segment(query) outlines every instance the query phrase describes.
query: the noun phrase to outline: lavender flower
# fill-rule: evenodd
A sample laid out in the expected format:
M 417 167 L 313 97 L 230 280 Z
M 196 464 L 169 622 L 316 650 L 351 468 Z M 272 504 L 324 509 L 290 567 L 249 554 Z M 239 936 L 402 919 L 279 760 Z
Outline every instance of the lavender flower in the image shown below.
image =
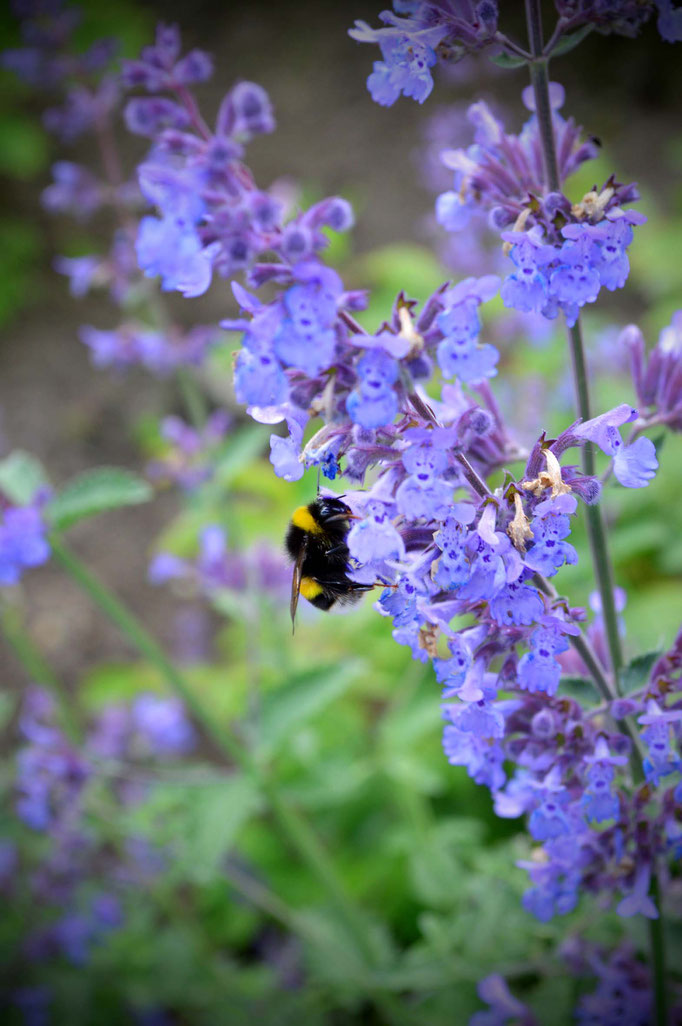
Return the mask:
M 50 547 L 46 537 L 47 528 L 41 512 L 42 501 L 40 499 L 31 505 L 19 506 L 0 505 L 0 586 L 16 584 L 26 569 L 44 564 L 50 557 Z
M 628 353 L 634 386 L 646 420 L 665 424 L 675 431 L 682 431 L 682 311 L 677 311 L 673 316 L 669 325 L 661 331 L 657 344 L 646 357 L 645 339 L 635 325 L 628 325 L 619 336 L 619 345 Z
M 626 252 L 633 238 L 632 226 L 646 220 L 635 211 L 623 212 L 622 204 L 637 199 L 635 186 L 621 186 L 611 179 L 599 190 L 592 191 L 573 205 L 563 193 L 549 192 L 545 184 L 541 145 L 532 89 L 525 88 L 522 99 L 533 114 L 518 136 L 509 135 L 484 102 L 471 105 L 468 115 L 475 129 L 474 142 L 468 149 L 444 150 L 442 161 L 455 171 L 454 190 L 440 196 L 436 205 L 437 218 L 448 231 L 457 231 L 466 226 L 475 208 L 487 214 L 492 225 L 502 232 L 502 240 L 516 268 L 503 282 L 501 294 L 506 305 L 524 312 L 538 312 L 551 319 L 561 310 L 572 325 L 581 306 L 596 300 L 602 286 L 612 290 L 623 286 L 630 270 Z M 572 119 L 566 120 L 558 113 L 564 102 L 564 90 L 556 83 L 550 83 L 550 96 L 560 184 L 597 151 L 593 141 L 580 142 L 580 130 Z
M 391 106 L 401 94 L 422 103 L 432 91 L 433 82 L 430 70 L 437 62 L 437 51 L 443 54 L 473 52 L 489 45 L 493 40 L 497 24 L 497 4 L 491 0 L 484 0 L 479 4 L 466 3 L 447 9 L 443 5 L 427 2 L 407 5 L 408 17 L 400 17 L 405 11 L 405 6 L 395 1 L 394 7 L 398 13 L 383 11 L 379 18 L 390 27 L 373 29 L 363 21 L 358 21 L 348 34 L 358 42 L 379 44 L 383 60 L 375 62 L 373 72 L 367 80 L 368 89 L 376 103 Z

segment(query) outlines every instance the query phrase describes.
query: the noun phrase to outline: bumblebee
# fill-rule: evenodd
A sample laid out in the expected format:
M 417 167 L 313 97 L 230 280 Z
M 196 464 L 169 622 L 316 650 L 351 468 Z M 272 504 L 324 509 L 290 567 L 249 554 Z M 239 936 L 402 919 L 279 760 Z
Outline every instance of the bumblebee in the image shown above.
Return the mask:
M 348 577 L 349 550 L 346 542 L 351 520 L 358 519 L 347 505 L 337 497 L 318 497 L 315 501 L 294 511 L 286 536 L 286 547 L 294 564 L 290 608 L 293 625 L 300 594 L 319 609 L 327 611 L 337 603 L 347 604 L 358 600 L 362 594 L 376 585 L 356 583 Z

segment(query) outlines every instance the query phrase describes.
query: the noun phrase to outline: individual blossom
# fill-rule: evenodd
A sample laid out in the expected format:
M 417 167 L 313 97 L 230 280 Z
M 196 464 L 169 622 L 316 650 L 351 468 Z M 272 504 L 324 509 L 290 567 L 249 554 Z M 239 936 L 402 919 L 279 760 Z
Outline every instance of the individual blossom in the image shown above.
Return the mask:
M 637 411 L 625 403 L 611 410 L 571 429 L 576 436 L 596 444 L 603 452 L 613 457 L 613 472 L 619 482 L 625 487 L 634 488 L 645 487 L 654 476 L 658 467 L 654 444 L 649 439 L 641 437 L 629 445 L 624 444 L 618 430 L 621 425 L 633 421 L 637 416 Z
M 607 741 L 603 736 L 598 736 L 593 755 L 584 757 L 589 764 L 586 787 L 583 801 L 588 819 L 600 822 L 618 818 L 620 810 L 620 801 L 615 789 L 616 767 L 626 765 L 627 757 L 614 755 L 610 752 Z
M 542 692 L 550 696 L 555 694 L 558 688 L 562 669 L 555 656 L 568 648 L 568 643 L 562 635 L 551 627 L 538 627 L 529 638 L 530 648 L 519 660 L 517 672 L 517 679 L 520 687 L 530 692 Z
M 379 350 L 372 350 L 357 362 L 358 387 L 350 393 L 346 401 L 346 408 L 352 421 L 366 428 L 375 428 L 392 423 L 398 411 L 398 398 L 393 386 L 398 377 L 398 363 L 386 353 Z
M 347 542 L 351 556 L 361 564 L 382 562 L 389 559 L 400 560 L 405 556 L 404 540 L 392 522 L 386 506 L 378 500 L 372 500 L 366 504 L 365 517 L 352 526 L 347 538 Z
M 14 585 L 18 582 L 26 569 L 44 564 L 49 558 L 51 549 L 47 538 L 47 528 L 42 512 L 42 501 L 36 499 L 31 505 L 21 506 L 3 505 L 0 497 L 0 586 Z
M 537 1020 L 529 1008 L 512 995 L 503 977 L 498 974 L 493 974 L 480 981 L 477 988 L 479 998 L 489 1006 L 488 1010 L 476 1012 L 470 1019 L 467 1026 L 506 1026 L 511 1023 L 521 1026 L 536 1026 Z

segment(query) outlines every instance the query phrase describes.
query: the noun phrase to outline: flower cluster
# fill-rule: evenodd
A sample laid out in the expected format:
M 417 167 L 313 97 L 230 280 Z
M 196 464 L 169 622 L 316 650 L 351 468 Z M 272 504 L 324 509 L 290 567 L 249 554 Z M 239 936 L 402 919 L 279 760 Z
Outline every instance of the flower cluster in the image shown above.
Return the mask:
M 578 557 L 569 539 L 579 499 L 591 505 L 599 499 L 600 483 L 561 461 L 568 450 L 591 442 L 611 457 L 614 476 L 624 487 L 645 487 L 657 469 L 654 446 L 646 437 L 624 444 L 619 428 L 637 418 L 637 411 L 625 403 L 587 422 L 572 424 L 551 443 L 539 437 L 521 477 L 508 476 L 505 488 L 491 491 L 485 481 L 518 454 L 501 419 L 488 382 L 497 372 L 498 350 L 482 339 L 481 307 L 499 290 L 499 278 L 490 275 L 441 286 L 421 307 L 400 293 L 387 320 L 370 334 L 353 317 L 366 303 L 365 293 L 346 290 L 339 274 L 319 261 L 314 244 L 287 249 L 273 240 L 271 259 L 253 264 L 246 276 L 251 289 L 232 283 L 243 317 L 222 322 L 223 329 L 243 332 L 242 348 L 235 361 L 235 393 L 254 419 L 265 424 L 286 423 L 287 435 L 272 434 L 270 455 L 277 474 L 287 480 L 299 479 L 307 465 L 318 465 L 329 479 L 340 473 L 361 486 L 372 467 L 372 481 L 365 490 L 346 493 L 358 519 L 347 539 L 358 582 L 389 584 L 377 603 L 378 612 L 393 619 L 393 637 L 422 662 L 431 659 L 443 693 L 445 755 L 493 792 L 499 815 L 527 815 L 531 835 L 543 848 L 543 858 L 529 865 L 532 886 L 525 904 L 542 919 L 573 907 L 581 889 L 622 893 L 624 902 L 636 902 L 660 842 L 614 881 L 613 859 L 632 852 L 641 795 L 626 793 L 629 737 L 559 693 L 563 656 L 573 640 L 587 646 L 579 627 L 584 615 L 557 596 L 548 579 Z M 559 202 L 535 207 L 534 219 L 511 251 L 517 259 L 528 245 L 543 259 L 542 247 L 579 273 L 568 250 L 608 252 L 610 227 L 631 224 L 619 205 L 631 192 L 614 186 L 582 220 Z M 518 141 L 505 136 L 497 122 L 479 104 L 477 156 L 486 167 L 474 191 L 482 197 L 495 145 L 518 176 L 503 193 L 488 190 L 514 223 L 532 217 L 528 197 L 543 190 L 533 123 Z M 181 579 L 211 594 L 233 587 L 242 570 L 217 526 L 204 529 L 196 563 L 161 553 L 150 567 L 153 581 Z M 156 202 L 181 211 L 194 202 L 186 181 L 194 165 L 184 152 Z M 574 124 L 555 116 L 565 175 L 589 155 Z M 602 280 L 610 286 L 623 276 L 622 253 L 603 258 Z M 544 277 L 558 291 L 563 263 Z M 561 291 L 564 313 L 582 303 Z M 438 374 L 440 399 L 423 388 Z M 317 418 L 322 426 L 305 442 L 308 424 Z M 459 629 L 452 625 L 463 615 L 475 623 Z M 271 288 L 268 302 L 256 295 L 264 284 Z M 667 764 L 663 753 L 654 761 L 659 773 Z M 538 243 L 540 232 L 553 233 L 552 242 Z M 293 222 L 298 227 L 310 223 L 307 212 Z M 191 223 L 200 233 L 203 213 Z M 186 292 L 179 281 L 165 284 Z M 518 767 L 508 778 L 506 763 Z
M 439 222 L 449 231 L 459 231 L 467 225 L 473 212 L 485 213 L 499 231 L 515 268 L 502 283 L 501 295 L 506 306 L 525 312 L 536 312 L 552 320 L 562 311 L 572 326 L 581 307 L 596 300 L 602 287 L 612 291 L 624 285 L 629 272 L 627 250 L 633 238 L 632 226 L 647 220 L 636 211 L 624 211 L 622 205 L 639 198 L 634 185 L 623 186 L 611 179 L 573 204 L 563 192 L 548 191 L 542 160 L 542 149 L 532 87 L 525 87 L 523 101 L 533 114 L 518 136 L 510 135 L 484 102 L 474 103 L 467 114 L 474 128 L 474 142 L 468 147 L 442 152 L 443 163 L 454 171 L 454 189 L 438 196 L 436 211 Z M 553 127 L 558 157 L 557 171 L 560 184 L 597 151 L 594 140 L 581 141 L 580 130 L 572 118 L 564 119 L 559 112 L 564 100 L 564 90 L 555 82 L 550 87 Z
M 372 97 L 380 105 L 391 106 L 402 94 L 423 103 L 433 90 L 432 70 L 438 62 L 451 63 L 478 52 L 489 51 L 492 57 L 519 63 L 531 56 L 521 46 L 501 33 L 498 26 L 499 11 L 496 0 L 460 0 L 444 3 L 433 0 L 393 0 L 393 11 L 383 11 L 379 16 L 386 27 L 373 30 L 365 21 L 357 21 L 348 34 L 358 42 L 379 45 L 382 59 L 376 62 L 366 84 Z M 682 13 L 670 0 L 610 0 L 606 2 L 577 4 L 571 0 L 558 0 L 555 4 L 559 18 L 546 48 L 547 54 L 563 43 L 570 44 L 572 32 L 591 28 L 632 37 L 656 13 L 660 35 L 670 43 L 682 39 Z
M 487 47 L 494 41 L 497 25 L 497 3 L 492 0 L 483 0 L 477 4 L 467 3 L 447 6 L 428 2 L 394 3 L 397 13 L 385 10 L 379 17 L 388 27 L 374 30 L 365 22 L 359 20 L 349 34 L 358 42 L 379 44 L 383 60 L 375 62 L 373 71 L 366 83 L 374 100 L 381 105 L 391 106 L 401 94 L 423 103 L 434 87 L 431 71 L 440 56 L 452 60 Z
M 239 82 L 223 99 L 212 131 L 199 114 L 189 87 L 211 75 L 209 56 L 196 50 L 180 58 L 180 38 L 176 27 L 161 26 L 154 46 L 145 48 L 140 60 L 123 62 L 122 81 L 126 88 L 140 87 L 151 95 L 129 99 L 124 114 L 129 131 L 153 139 L 153 149 L 137 170 L 139 185 L 145 200 L 159 212 L 142 218 L 135 243 L 140 266 L 147 276 L 161 278 L 161 289 L 178 291 L 191 297 L 207 291 L 214 271 L 226 278 L 251 265 L 259 256 L 273 252 L 294 265 L 328 244 L 323 228 L 345 231 L 352 223 L 349 205 L 338 199 L 323 200 L 304 214 L 284 222 L 285 206 L 276 196 L 257 188 L 243 161 L 244 144 L 256 136 L 274 130 L 274 120 L 268 94 L 253 82 Z

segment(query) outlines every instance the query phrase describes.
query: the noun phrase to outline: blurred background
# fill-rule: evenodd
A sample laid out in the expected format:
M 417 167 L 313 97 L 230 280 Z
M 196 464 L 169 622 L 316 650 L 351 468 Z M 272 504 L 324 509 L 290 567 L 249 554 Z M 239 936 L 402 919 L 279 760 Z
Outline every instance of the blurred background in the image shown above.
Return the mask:
M 291 638 L 281 540 L 292 509 L 315 496 L 314 475 L 292 486 L 274 477 L 267 455 L 270 428 L 249 424 L 228 389 L 233 335 L 202 382 L 212 407 L 228 410 L 233 423 L 226 441 L 215 447 L 212 480 L 189 497 L 176 487 L 160 488 L 154 502 L 84 522 L 70 532 L 74 549 L 165 645 L 219 722 L 233 727 L 273 785 L 301 809 L 333 857 L 342 884 L 362 909 L 375 963 L 372 970 L 312 871 L 296 857 L 254 782 L 221 761 L 175 707 L 143 705 L 167 697 L 160 675 L 53 563 L 31 573 L 7 602 L 48 663 L 88 733 L 93 774 L 60 836 L 31 831 L 12 812 L 22 700 L 31 676 L 13 650 L 2 651 L 5 829 L 14 855 L 6 881 L 8 912 L 1 927 L 8 1022 L 240 1024 L 257 1013 L 264 1023 L 406 1022 L 403 997 L 422 1023 L 460 1023 L 476 1008 L 475 981 L 492 971 L 506 971 L 547 1021 L 568 1023 L 576 989 L 555 953 L 559 940 L 582 931 L 607 944 L 623 927 L 586 904 L 569 920 L 538 925 L 520 907 L 526 876 L 514 863 L 529 853 L 522 823 L 496 819 L 487 792 L 447 765 L 441 751 L 439 697 L 432 675 L 392 641 L 388 624 L 366 604 L 339 618 L 303 609 L 295 638 Z M 151 40 L 157 18 L 180 23 L 184 48 L 202 47 L 215 57 L 215 76 L 197 92 L 209 124 L 225 91 L 240 77 L 262 83 L 273 99 L 278 131 L 249 145 L 248 162 L 262 188 L 276 181 L 302 205 L 334 193 L 352 200 L 358 224 L 349 237 L 335 239 L 329 255 L 349 287 L 371 287 L 373 299 L 362 323 L 377 326 L 400 288 L 422 300 L 445 279 L 495 271 L 502 257 L 484 228 L 449 239 L 432 223 L 433 198 L 450 185 L 436 158 L 441 147 L 468 145 L 466 106 L 483 97 L 515 132 L 524 119 L 524 71 L 503 71 L 486 60 L 471 60 L 441 73 L 424 107 L 403 99 L 388 111 L 373 103 L 364 84 L 377 53 L 346 36 L 356 17 L 374 24 L 383 4 L 353 3 L 84 3 L 83 42 L 117 34 L 130 57 Z M 46 213 L 39 201 L 55 159 L 91 162 L 88 140 L 64 147 L 42 131 L 42 99 L 3 71 L 0 248 L 0 456 L 20 447 L 40 459 L 55 486 L 99 463 L 142 471 L 168 456 L 158 420 L 184 411 L 178 383 L 134 369 L 122 375 L 94 368 L 77 332 L 82 324 L 115 327 L 119 312 L 97 292 L 76 302 L 53 267 L 54 258 L 106 248 L 111 226 L 104 219 L 85 225 Z M 637 322 L 651 345 L 682 303 L 682 136 L 679 123 L 682 65 L 651 24 L 635 40 L 592 34 L 578 49 L 553 63 L 552 76 L 566 87 L 565 111 L 601 140 L 601 155 L 568 184 L 573 199 L 610 176 L 639 182 L 647 220 L 631 248 L 632 275 L 625 290 L 604 296 L 584 321 L 597 410 L 635 399 L 615 338 L 625 323 Z M 682 539 L 678 478 L 682 446 L 671 436 L 661 450 L 659 478 L 634 494 L 611 484 L 606 498 L 618 584 L 628 592 L 623 622 L 630 656 L 669 647 L 679 624 Z M 496 391 L 521 443 L 528 446 L 544 428 L 551 434 L 573 421 L 570 374 L 561 333 L 529 317 L 506 313 L 497 299 L 485 308 L 483 341 L 494 341 L 503 354 Z M 233 559 L 230 575 L 207 589 L 190 576 L 163 587 L 148 582 L 148 566 L 159 551 L 195 561 L 206 525 L 222 527 Z M 181 325 L 210 324 L 235 313 L 229 285 L 216 281 L 206 297 L 168 302 Z M 589 562 L 562 571 L 560 586 L 576 605 L 589 602 Z M 89 934 L 84 924 L 101 897 L 111 899 L 108 930 Z M 144 156 L 145 143 L 120 131 L 120 146 L 128 169 Z M 125 726 L 127 747 L 103 757 L 115 714 Z M 17 25 L 2 11 L 3 47 L 17 45 Z M 510 5 L 508 32 L 521 38 L 520 5 Z M 169 725 L 165 735 L 147 725 L 162 709 Z M 55 886 L 57 855 L 70 887 Z M 69 915 L 70 945 L 54 930 Z M 36 902 L 36 879 L 47 877 L 44 902 Z

